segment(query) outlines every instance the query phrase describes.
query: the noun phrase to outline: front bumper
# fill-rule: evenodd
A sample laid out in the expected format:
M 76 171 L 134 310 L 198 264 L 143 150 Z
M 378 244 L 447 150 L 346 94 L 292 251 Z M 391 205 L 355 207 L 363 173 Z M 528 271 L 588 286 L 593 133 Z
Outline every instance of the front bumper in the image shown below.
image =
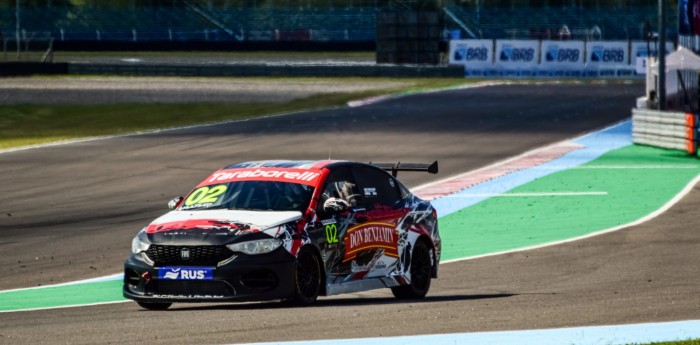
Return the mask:
M 152 266 L 145 262 L 140 254 L 131 256 L 124 264 L 125 268 L 123 292 L 124 297 L 130 299 L 141 302 L 195 302 L 240 301 L 257 301 L 292 298 L 295 293 L 295 282 L 294 278 L 295 258 L 281 247 L 271 253 L 258 255 L 237 254 L 236 258 L 224 265 L 217 267 L 212 267 L 212 278 L 208 280 L 182 280 L 158 279 L 158 267 Z

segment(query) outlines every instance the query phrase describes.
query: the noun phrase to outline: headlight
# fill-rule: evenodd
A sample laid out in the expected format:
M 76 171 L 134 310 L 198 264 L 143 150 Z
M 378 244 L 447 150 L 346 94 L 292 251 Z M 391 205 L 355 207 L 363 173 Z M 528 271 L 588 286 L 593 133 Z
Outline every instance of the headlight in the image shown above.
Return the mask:
M 133 254 L 139 254 L 139 253 L 147 251 L 149 249 L 150 245 L 145 239 L 146 238 L 142 239 L 142 235 L 143 236 L 145 237 L 145 233 L 142 229 L 132 241 L 132 249 L 131 249 Z
M 278 248 L 282 244 L 281 240 L 274 238 L 269 239 L 255 240 L 251 241 L 243 242 L 227 245 L 230 250 L 236 252 L 240 252 L 251 255 L 261 254 L 268 253 Z

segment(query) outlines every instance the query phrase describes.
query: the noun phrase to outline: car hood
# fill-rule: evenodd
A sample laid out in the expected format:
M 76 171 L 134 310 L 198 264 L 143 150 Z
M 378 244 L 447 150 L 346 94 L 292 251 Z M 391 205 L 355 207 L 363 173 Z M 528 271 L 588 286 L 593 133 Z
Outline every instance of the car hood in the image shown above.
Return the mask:
M 301 219 L 302 214 L 298 211 L 256 211 L 234 210 L 201 210 L 199 211 L 172 211 L 158 218 L 146 227 L 146 234 L 152 244 L 207 245 L 227 244 L 234 241 L 237 237 L 249 234 L 256 233 Z

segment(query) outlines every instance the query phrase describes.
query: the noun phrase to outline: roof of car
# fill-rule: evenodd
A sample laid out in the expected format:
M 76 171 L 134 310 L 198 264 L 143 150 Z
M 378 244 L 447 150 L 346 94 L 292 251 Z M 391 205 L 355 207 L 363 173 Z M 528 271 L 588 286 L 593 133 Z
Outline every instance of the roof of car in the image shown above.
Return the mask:
M 226 167 L 224 169 L 258 168 L 284 168 L 297 169 L 320 170 L 332 164 L 345 162 L 347 161 L 331 160 L 320 160 L 316 161 L 306 160 L 300 160 L 296 161 L 292 160 L 266 160 L 264 161 L 253 161 L 237 163 Z

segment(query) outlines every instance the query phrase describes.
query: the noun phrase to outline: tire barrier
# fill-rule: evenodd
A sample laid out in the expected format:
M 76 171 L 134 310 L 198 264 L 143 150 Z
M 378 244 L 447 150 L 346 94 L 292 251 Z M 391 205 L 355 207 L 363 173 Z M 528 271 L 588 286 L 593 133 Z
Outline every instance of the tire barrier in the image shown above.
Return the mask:
M 698 116 L 689 113 L 661 111 L 633 108 L 632 124 L 633 128 L 632 133 L 634 143 L 639 144 L 684 151 L 692 155 L 697 154 L 698 140 L 697 136 L 698 126 Z

